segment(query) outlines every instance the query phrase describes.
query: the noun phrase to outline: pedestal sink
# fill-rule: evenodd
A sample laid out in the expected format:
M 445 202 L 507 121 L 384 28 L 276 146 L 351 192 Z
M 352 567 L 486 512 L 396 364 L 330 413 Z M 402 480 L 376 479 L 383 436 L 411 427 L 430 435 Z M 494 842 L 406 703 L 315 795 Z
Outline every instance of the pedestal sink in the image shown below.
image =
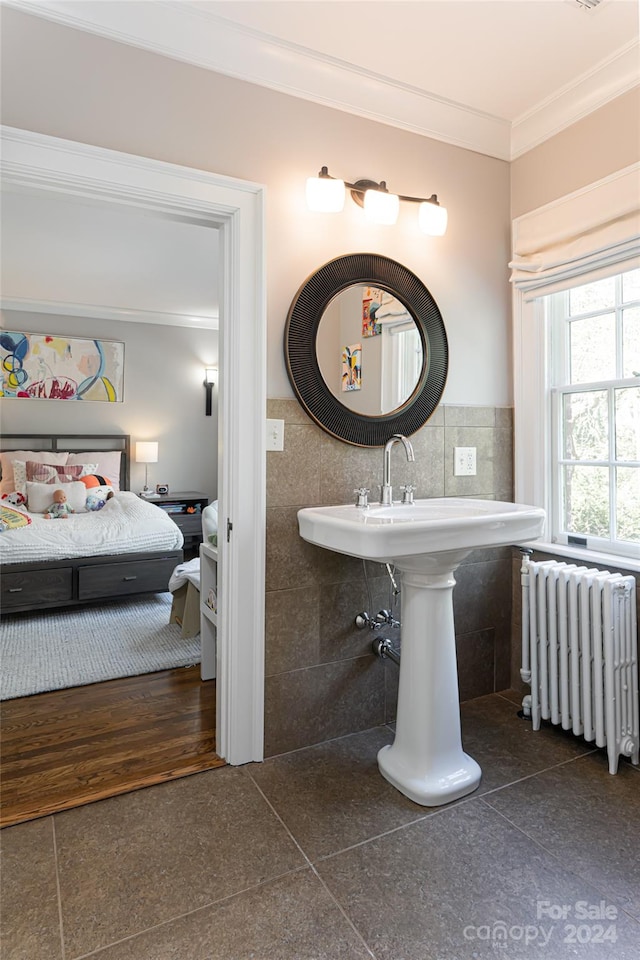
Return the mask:
M 402 578 L 402 644 L 395 741 L 377 754 L 381 774 L 402 793 L 420 805 L 437 806 L 459 798 L 477 789 L 482 774 L 479 765 L 462 750 L 452 595 L 455 569 L 473 549 L 531 541 L 541 535 L 545 516 L 543 509 L 519 504 L 467 498 L 422 499 L 410 504 L 374 505 L 364 508 L 346 505 L 304 508 L 298 512 L 300 537 L 316 545 L 345 555 L 395 564 Z

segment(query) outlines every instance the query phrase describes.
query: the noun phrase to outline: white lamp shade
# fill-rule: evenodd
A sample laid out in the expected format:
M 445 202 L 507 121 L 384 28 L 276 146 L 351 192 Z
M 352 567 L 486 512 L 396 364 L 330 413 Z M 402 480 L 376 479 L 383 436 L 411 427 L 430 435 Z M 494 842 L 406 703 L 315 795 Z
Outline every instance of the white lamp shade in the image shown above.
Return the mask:
M 208 384 L 215 384 L 217 379 L 217 368 L 207 367 L 205 370 L 205 382 Z
M 366 190 L 364 198 L 364 209 L 367 219 L 371 222 L 378 224 L 392 225 L 396 223 L 399 212 L 399 197 L 396 195 L 376 190 Z
M 328 177 L 309 177 L 306 184 L 306 198 L 308 209 L 315 212 L 333 213 L 343 211 L 345 196 L 345 181 Z
M 135 454 L 136 462 L 143 463 L 158 463 L 158 442 L 153 441 L 151 442 L 136 442 L 136 452 Z
M 424 233 L 433 236 L 442 236 L 446 232 L 448 220 L 448 216 L 447 209 L 441 206 L 431 202 L 425 202 L 420 204 L 419 211 L 419 228 Z

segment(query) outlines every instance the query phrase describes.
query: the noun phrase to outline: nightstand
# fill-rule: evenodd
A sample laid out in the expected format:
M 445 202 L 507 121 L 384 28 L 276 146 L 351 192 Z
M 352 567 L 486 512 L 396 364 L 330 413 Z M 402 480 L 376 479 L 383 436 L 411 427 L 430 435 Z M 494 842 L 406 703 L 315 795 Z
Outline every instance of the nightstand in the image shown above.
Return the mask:
M 181 530 L 183 534 L 186 548 L 197 548 L 202 541 L 202 511 L 209 502 L 209 498 L 203 493 L 196 491 L 179 491 L 147 500 L 166 512 Z

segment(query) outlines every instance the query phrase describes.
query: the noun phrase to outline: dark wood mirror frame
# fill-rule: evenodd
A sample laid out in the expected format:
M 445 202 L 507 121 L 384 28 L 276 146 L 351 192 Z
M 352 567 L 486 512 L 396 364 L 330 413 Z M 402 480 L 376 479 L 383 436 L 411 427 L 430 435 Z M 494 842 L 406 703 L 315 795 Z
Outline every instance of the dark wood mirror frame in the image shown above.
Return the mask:
M 448 367 L 448 347 L 444 324 L 438 306 L 429 291 L 415 275 L 399 263 L 381 255 L 364 253 L 341 256 L 327 263 L 309 277 L 295 295 L 287 317 L 284 346 L 287 371 L 296 396 L 310 417 L 323 429 L 335 437 L 353 445 L 368 447 L 383 446 L 393 434 L 400 433 L 409 436 L 425 424 L 436 408 L 444 390 Z M 319 325 L 326 307 L 337 294 L 353 284 L 372 285 L 383 289 L 402 301 L 415 321 L 422 341 L 424 359 L 418 384 L 409 399 L 400 407 L 388 414 L 369 416 L 350 411 L 331 393 L 320 372 L 316 352 L 316 339 Z

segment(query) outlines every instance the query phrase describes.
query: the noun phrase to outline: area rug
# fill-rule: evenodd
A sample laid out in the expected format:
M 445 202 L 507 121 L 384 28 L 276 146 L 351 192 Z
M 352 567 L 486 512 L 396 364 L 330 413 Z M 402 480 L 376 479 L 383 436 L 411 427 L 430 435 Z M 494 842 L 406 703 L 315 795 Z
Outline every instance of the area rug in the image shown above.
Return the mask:
M 182 639 L 179 625 L 169 623 L 172 595 L 164 592 L 137 599 L 69 608 L 57 611 L 7 616 L 0 621 L 0 700 L 11 699 L 46 691 L 90 684 L 95 682 L 186 666 L 200 661 L 200 637 Z

